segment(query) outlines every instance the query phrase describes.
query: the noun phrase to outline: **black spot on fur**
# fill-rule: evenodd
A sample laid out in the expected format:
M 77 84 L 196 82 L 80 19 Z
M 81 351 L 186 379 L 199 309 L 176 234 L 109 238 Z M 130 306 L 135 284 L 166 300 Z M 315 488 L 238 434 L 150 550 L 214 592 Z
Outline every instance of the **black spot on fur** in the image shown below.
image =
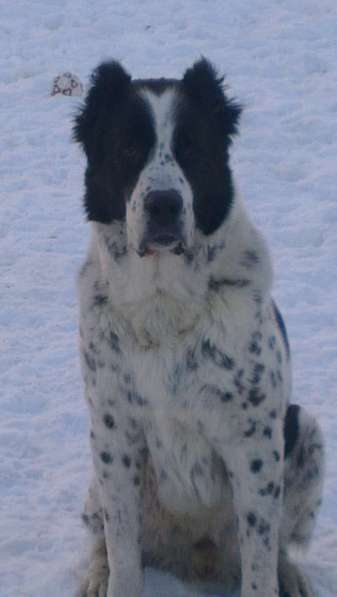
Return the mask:
M 260 472 L 263 466 L 263 461 L 260 459 L 253 459 L 250 464 L 250 468 L 251 472 L 256 473 Z
M 175 365 L 169 375 L 169 383 L 170 391 L 172 394 L 176 394 L 178 390 L 179 384 L 184 370 L 183 366 L 180 362 L 179 364 Z
M 241 279 L 229 279 L 227 278 L 217 279 L 210 277 L 208 285 L 209 289 L 214 291 L 218 291 L 223 288 L 229 287 L 230 288 L 245 288 L 250 284 L 249 280 Z
M 209 263 L 213 262 L 216 257 L 218 251 L 217 250 L 217 245 L 208 245 L 207 248 L 207 262 Z
M 189 348 L 186 354 L 186 365 L 187 369 L 191 371 L 195 371 L 198 367 L 199 366 L 193 350 Z
M 278 484 L 275 488 L 274 493 L 274 498 L 277 499 L 279 498 L 281 492 L 281 488 Z
M 120 348 L 119 339 L 116 333 L 112 332 L 110 332 L 110 336 L 109 338 L 110 342 L 110 346 L 113 351 L 117 353 L 120 353 Z
M 228 402 L 232 400 L 233 398 L 233 394 L 230 392 L 223 392 L 220 398 L 222 402 Z
M 250 526 L 253 527 L 256 525 L 257 519 L 256 515 L 252 512 L 249 512 L 247 516 L 247 521 Z
M 250 437 L 254 435 L 256 431 L 256 422 L 251 420 L 250 419 L 249 424 L 250 422 L 249 427 L 244 433 L 245 438 L 246 437 Z
M 107 246 L 110 254 L 113 258 L 115 260 L 117 260 L 126 255 L 127 251 L 127 248 L 125 244 L 121 246 L 116 242 L 111 241 L 113 242 L 107 242 Z
M 115 427 L 115 421 L 113 417 L 109 414 L 108 413 L 104 415 L 103 420 L 104 423 L 107 428 L 112 429 Z
M 243 385 L 244 369 L 240 368 L 236 373 L 233 380 L 235 387 L 239 395 L 240 395 L 244 392 L 245 388 L 244 383 Z
M 255 407 L 259 406 L 261 402 L 262 402 L 266 399 L 266 395 L 262 393 L 259 389 L 254 387 L 249 392 L 248 399 L 251 404 Z
M 253 369 L 252 376 L 250 380 L 250 383 L 254 385 L 259 384 L 261 380 L 263 374 L 265 370 L 265 366 L 263 364 L 259 363 L 255 363 Z
M 264 429 L 263 434 L 263 436 L 269 439 L 271 439 L 272 435 L 272 429 L 268 426 L 267 425 Z
M 128 468 L 131 466 L 131 461 L 130 457 L 126 454 L 124 454 L 122 458 L 122 461 L 125 467 Z
M 241 261 L 241 265 L 242 265 L 248 269 L 252 269 L 255 265 L 257 265 L 259 261 L 259 257 L 256 251 L 254 250 L 245 250 L 242 257 Z
M 128 391 L 127 394 L 127 398 L 129 403 L 131 404 L 135 404 L 141 407 L 142 407 L 148 404 L 148 400 L 147 399 L 142 397 L 141 395 L 136 392 Z
M 227 370 L 232 370 L 235 364 L 233 359 L 223 352 L 213 344 L 212 345 L 209 339 L 204 339 L 202 342 L 201 349 L 202 355 L 206 358 L 208 358 L 216 365 Z
M 100 457 L 103 463 L 104 462 L 106 464 L 111 464 L 113 460 L 111 454 L 105 451 L 103 452 L 101 452 Z
M 93 303 L 94 306 L 102 306 L 106 304 L 108 300 L 108 297 L 104 295 L 98 294 L 94 296 Z
M 273 455 L 276 462 L 279 462 L 280 460 L 280 456 L 279 452 L 275 450 L 274 452 L 273 450 Z
M 90 524 L 89 518 L 87 514 L 83 513 L 81 517 L 83 522 L 86 526 L 89 526 Z
M 253 340 L 250 344 L 248 349 L 251 354 L 255 354 L 258 356 L 261 354 L 262 350 L 258 343 L 254 341 Z
M 271 336 L 268 340 L 268 345 L 271 350 L 275 350 L 274 349 L 276 345 L 276 338 L 275 336 Z
M 259 490 L 259 495 L 264 496 L 262 497 L 272 495 L 274 491 L 274 484 L 273 482 L 269 482 L 265 488 Z
M 290 405 L 287 410 L 284 422 L 284 434 L 285 442 L 284 455 L 287 459 L 292 452 L 297 441 L 299 433 L 299 413 L 300 407 L 297 405 Z
M 271 383 L 273 388 L 276 388 L 277 384 L 277 380 L 275 372 L 272 369 L 270 372 L 270 377 Z
M 88 367 L 92 372 L 96 372 L 97 367 L 96 366 L 96 362 L 94 358 L 89 352 L 85 351 L 84 351 L 83 355 L 84 355 L 85 362 Z

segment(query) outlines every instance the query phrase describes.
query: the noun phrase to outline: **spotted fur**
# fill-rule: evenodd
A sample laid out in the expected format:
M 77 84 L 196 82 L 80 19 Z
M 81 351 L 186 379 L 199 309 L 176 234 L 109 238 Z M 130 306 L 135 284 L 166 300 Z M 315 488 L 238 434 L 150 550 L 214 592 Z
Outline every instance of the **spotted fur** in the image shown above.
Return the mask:
M 308 544 L 320 502 L 323 471 L 322 437 L 316 421 L 299 407 L 291 406 L 291 373 L 290 352 L 284 322 L 271 297 L 272 269 L 266 244 L 250 220 L 233 179 L 229 162 L 229 147 L 236 132 L 241 107 L 224 93 L 223 82 L 204 58 L 189 69 L 181 80 L 133 80 L 117 62 L 101 65 L 93 75 L 91 89 L 75 124 L 75 136 L 87 154 L 85 208 L 92 227 L 92 239 L 87 258 L 79 276 L 81 360 L 92 430 L 91 438 L 94 472 L 83 519 L 92 532 L 94 543 L 90 568 L 81 594 L 88 596 L 107 593 L 108 597 L 141 597 L 143 564 L 158 566 L 195 581 L 215 579 L 230 589 L 241 583 L 241 597 L 288 595 L 292 597 L 313 597 L 312 589 L 288 557 L 289 544 Z

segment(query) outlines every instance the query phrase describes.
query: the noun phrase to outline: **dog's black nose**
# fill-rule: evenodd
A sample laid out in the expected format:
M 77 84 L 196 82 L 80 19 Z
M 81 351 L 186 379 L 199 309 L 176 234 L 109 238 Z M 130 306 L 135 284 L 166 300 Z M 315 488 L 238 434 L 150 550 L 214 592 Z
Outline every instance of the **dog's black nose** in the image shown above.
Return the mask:
M 168 225 L 176 222 L 181 214 L 183 206 L 182 196 L 174 189 L 170 189 L 164 191 L 160 190 L 156 191 L 156 190 L 149 192 L 144 201 L 145 210 L 148 214 L 153 223 L 162 226 Z

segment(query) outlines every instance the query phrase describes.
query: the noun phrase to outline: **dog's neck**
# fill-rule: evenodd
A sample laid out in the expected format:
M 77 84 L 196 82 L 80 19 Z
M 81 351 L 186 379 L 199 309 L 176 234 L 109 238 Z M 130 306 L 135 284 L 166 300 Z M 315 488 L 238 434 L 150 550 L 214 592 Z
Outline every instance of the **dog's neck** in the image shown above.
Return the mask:
M 141 257 L 134 251 L 127 249 L 125 224 L 93 224 L 93 239 L 88 258 L 94 260 L 100 273 L 98 284 L 108 295 L 113 309 L 132 324 L 137 341 L 154 346 L 164 342 L 174 342 L 194 329 L 202 316 L 220 308 L 223 302 L 235 304 L 239 299 L 262 303 L 269 294 L 272 276 L 269 255 L 263 239 L 249 220 L 241 202 L 237 197 L 231 215 L 211 238 L 196 234 L 194 246 L 190 252 L 180 255 L 164 252 L 153 256 Z

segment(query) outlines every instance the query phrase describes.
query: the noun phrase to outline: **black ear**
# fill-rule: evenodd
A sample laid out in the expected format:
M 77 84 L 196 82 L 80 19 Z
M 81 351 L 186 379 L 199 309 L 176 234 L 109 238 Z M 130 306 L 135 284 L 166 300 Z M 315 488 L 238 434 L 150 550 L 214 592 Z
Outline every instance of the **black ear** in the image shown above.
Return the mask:
M 88 157 L 88 158 L 94 158 L 98 138 L 102 128 L 106 122 L 104 116 L 112 112 L 116 106 L 126 97 L 131 85 L 131 77 L 118 62 L 113 61 L 100 64 L 93 72 L 91 76 L 91 86 L 83 105 L 79 112 L 75 117 L 74 121 L 73 134 L 74 140 L 82 145 Z
M 238 133 L 238 125 L 242 107 L 234 100 L 227 97 L 224 90 L 224 77 L 219 76 L 213 65 L 206 58 L 201 58 L 199 61 L 195 62 L 193 66 L 186 71 L 182 80 L 183 90 L 191 100 L 200 104 L 207 112 L 211 116 L 216 119 L 217 125 L 221 127 L 224 134 L 230 142 L 230 137 Z

